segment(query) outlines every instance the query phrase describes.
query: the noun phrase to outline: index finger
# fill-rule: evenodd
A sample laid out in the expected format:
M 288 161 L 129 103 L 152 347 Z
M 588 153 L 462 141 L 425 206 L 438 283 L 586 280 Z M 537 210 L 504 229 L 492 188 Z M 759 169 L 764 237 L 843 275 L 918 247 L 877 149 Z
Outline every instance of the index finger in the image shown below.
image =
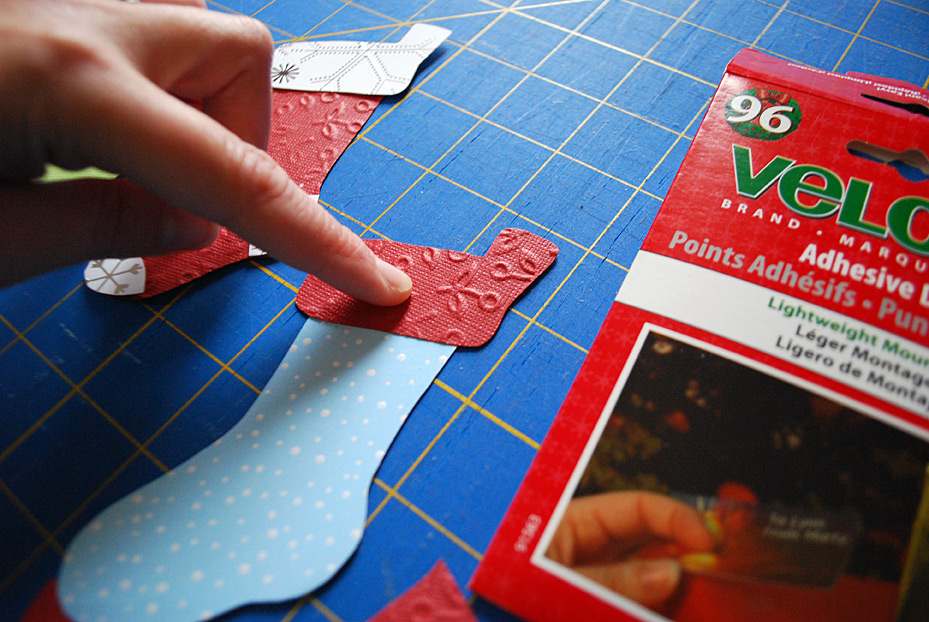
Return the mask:
M 710 550 L 714 544 L 712 535 L 695 509 L 684 503 L 663 495 L 640 491 L 624 491 L 593 495 L 572 500 L 563 518 L 552 544 L 564 562 L 572 565 L 600 560 L 609 552 L 619 549 L 628 549 L 658 539 L 672 542 L 689 551 Z

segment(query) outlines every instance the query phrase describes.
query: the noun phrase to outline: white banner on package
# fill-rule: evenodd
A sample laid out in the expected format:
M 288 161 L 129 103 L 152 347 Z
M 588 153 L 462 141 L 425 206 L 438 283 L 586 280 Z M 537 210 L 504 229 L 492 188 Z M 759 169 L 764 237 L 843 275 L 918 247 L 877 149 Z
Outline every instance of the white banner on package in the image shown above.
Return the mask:
M 616 301 L 692 325 L 790 362 L 865 392 L 929 419 L 929 348 L 858 320 L 793 297 L 711 270 L 649 252 L 639 252 L 616 297 Z

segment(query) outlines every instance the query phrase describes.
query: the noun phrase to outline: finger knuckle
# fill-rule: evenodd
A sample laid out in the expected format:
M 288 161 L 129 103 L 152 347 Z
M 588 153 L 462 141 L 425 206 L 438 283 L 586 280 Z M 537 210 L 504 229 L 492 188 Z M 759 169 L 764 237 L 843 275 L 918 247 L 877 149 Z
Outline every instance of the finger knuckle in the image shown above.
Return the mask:
M 250 57 L 269 61 L 273 53 L 273 39 L 270 32 L 266 26 L 257 20 L 246 16 L 230 16 L 231 28 L 239 44 L 243 47 L 242 51 Z
M 373 262 L 373 257 L 365 244 L 361 242 L 355 234 L 324 212 L 314 215 L 306 215 L 312 222 L 312 229 L 316 231 L 314 238 L 325 252 L 316 253 L 308 267 L 309 272 L 319 275 L 332 275 L 342 271 L 347 266 L 360 265 L 369 260 Z
M 293 200 L 295 188 L 287 176 L 266 153 L 234 136 L 230 135 L 227 139 L 226 151 L 228 155 L 226 159 L 234 168 L 229 175 L 236 182 L 247 206 L 260 215 L 261 211 L 272 210 L 282 202 Z M 231 228 L 235 227 L 236 212 L 227 214 L 223 224 Z
M 327 224 L 329 229 L 327 238 L 331 241 L 330 252 L 333 258 L 337 258 L 351 262 L 361 261 L 367 257 L 369 252 L 367 247 L 359 241 L 358 237 L 346 227 L 334 219 L 327 219 Z
M 41 35 L 41 40 L 37 41 L 33 61 L 33 76 L 46 79 L 49 84 L 59 84 L 64 77 L 89 70 L 97 70 L 111 65 L 110 55 L 106 48 L 74 32 L 66 30 L 55 29 Z

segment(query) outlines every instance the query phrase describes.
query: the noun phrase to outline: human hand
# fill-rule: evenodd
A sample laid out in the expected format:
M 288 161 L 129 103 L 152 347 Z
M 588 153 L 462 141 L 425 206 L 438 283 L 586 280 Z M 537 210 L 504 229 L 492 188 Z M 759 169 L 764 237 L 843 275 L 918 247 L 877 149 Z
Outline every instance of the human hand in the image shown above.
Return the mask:
M 681 566 L 675 557 L 681 553 L 711 550 L 716 543 L 698 513 L 689 505 L 659 494 L 638 491 L 605 493 L 572 499 L 547 551 L 547 557 L 582 574 L 624 596 L 651 608 L 659 607 L 675 594 L 681 578 Z M 664 558 L 637 558 L 634 553 L 652 545 L 663 545 Z
M 381 261 L 352 233 L 294 184 L 265 151 L 269 135 L 271 38 L 267 30 L 255 20 L 204 10 L 204 0 L 129 3 L 112 0 L 3 0 L 0 4 L 0 204 L 4 244 L 0 249 L 0 287 L 46 271 L 92 258 L 153 254 L 204 247 L 216 236 L 218 222 L 291 266 L 310 272 L 351 295 L 379 305 L 397 304 L 409 296 L 412 286 L 409 276 Z M 93 165 L 132 180 L 38 184 L 27 181 L 41 174 L 47 162 L 73 170 Z M 82 202 L 93 207 L 77 209 Z

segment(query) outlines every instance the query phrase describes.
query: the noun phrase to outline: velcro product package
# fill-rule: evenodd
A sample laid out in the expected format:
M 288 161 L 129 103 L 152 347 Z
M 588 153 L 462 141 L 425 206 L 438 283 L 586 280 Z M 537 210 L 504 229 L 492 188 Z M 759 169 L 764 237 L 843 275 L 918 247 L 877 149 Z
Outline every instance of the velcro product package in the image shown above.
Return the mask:
M 595 620 L 910 622 L 929 620 L 929 141 L 929 92 L 905 83 L 859 74 L 835 75 L 745 49 L 731 61 L 672 186 L 547 437 L 471 582 L 476 593 L 530 621 Z

